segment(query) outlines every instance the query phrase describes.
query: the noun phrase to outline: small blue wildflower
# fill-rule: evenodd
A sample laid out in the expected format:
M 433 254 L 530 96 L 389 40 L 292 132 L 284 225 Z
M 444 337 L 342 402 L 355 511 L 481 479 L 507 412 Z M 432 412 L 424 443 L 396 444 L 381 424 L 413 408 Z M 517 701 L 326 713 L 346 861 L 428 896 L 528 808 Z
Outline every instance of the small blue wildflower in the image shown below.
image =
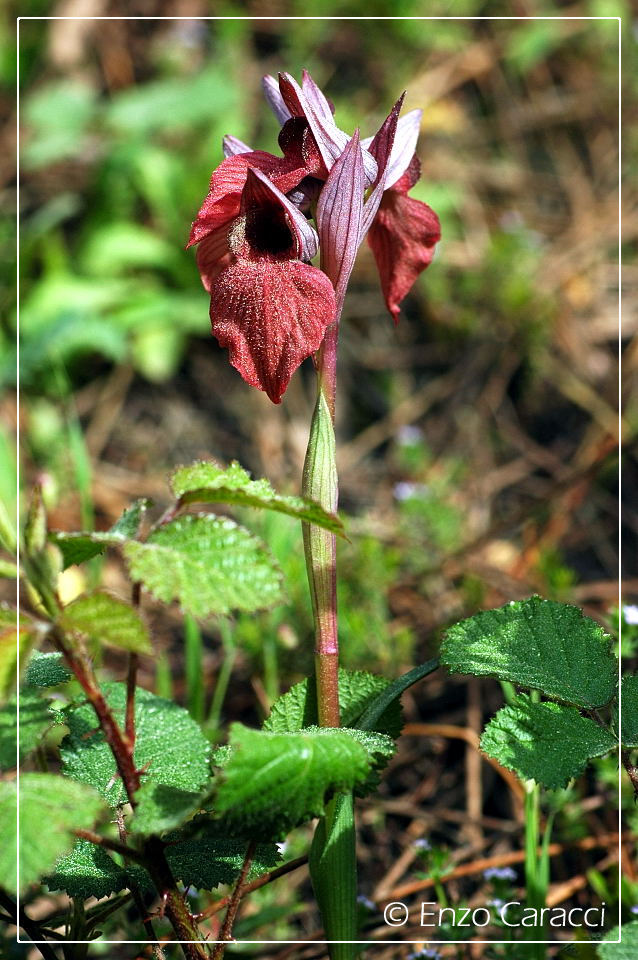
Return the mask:
M 432 849 L 430 841 L 425 838 L 420 838 L 414 841 L 414 848 L 421 851 L 428 851 Z
M 422 439 L 422 434 L 420 429 L 412 425 L 404 425 L 399 430 L 397 434 L 397 439 L 400 445 L 407 446 L 418 444 Z
M 512 881 L 516 880 L 516 872 L 510 867 L 501 867 L 503 868 L 493 867 L 494 868 L 489 868 L 482 873 L 485 880 L 508 880 Z
M 630 912 L 635 915 L 638 915 L 638 905 L 634 905 L 630 908 Z
M 357 895 L 357 903 L 361 904 L 366 909 L 373 912 L 377 910 L 374 901 L 364 895 Z
M 415 951 L 408 954 L 407 960 L 431 960 L 441 960 L 441 953 L 437 950 L 433 948 L 422 948 L 421 950 Z
M 402 502 L 408 500 L 426 496 L 428 492 L 428 487 L 424 484 L 418 484 L 406 481 L 400 481 L 394 485 L 393 494 L 395 499 Z

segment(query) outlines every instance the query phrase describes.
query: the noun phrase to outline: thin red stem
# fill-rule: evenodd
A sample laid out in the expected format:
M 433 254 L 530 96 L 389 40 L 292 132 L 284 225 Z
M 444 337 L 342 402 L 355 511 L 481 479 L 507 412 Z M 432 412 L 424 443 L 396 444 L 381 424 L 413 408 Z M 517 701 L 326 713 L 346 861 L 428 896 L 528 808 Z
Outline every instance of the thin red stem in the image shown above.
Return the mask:
M 241 870 L 230 899 L 228 907 L 220 933 L 220 941 L 215 948 L 213 953 L 212 960 L 220 960 L 224 952 L 225 946 L 227 942 L 232 940 L 232 929 L 239 907 L 243 893 L 244 886 L 251 866 L 256 847 L 256 841 L 251 841 L 248 845 Z

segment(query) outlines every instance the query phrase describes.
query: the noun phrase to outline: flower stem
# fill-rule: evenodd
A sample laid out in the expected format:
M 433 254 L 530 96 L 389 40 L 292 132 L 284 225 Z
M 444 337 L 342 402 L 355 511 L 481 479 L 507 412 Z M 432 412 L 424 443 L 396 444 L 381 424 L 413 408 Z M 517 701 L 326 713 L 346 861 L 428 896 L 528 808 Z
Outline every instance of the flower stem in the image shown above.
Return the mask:
M 336 543 L 336 536 L 328 531 L 310 524 L 303 524 L 304 545 L 315 627 L 315 660 L 319 722 L 323 726 L 339 727 Z M 327 332 L 323 348 L 317 356 L 317 399 L 311 427 L 303 474 L 302 491 L 304 496 L 316 501 L 326 510 L 335 513 L 338 505 L 338 485 L 335 456 L 334 417 L 336 374 L 336 323 Z
M 310 873 L 327 940 L 332 942 L 329 949 L 331 960 L 352 960 L 357 950 L 353 946 L 357 931 L 356 890 L 357 886 L 353 794 L 336 795 L 328 803 L 325 816 L 317 825 L 310 856 Z M 328 531 L 309 524 L 303 524 L 304 545 L 315 627 L 315 666 L 319 725 L 326 727 L 340 727 L 338 679 L 339 661 L 337 603 L 336 537 Z M 327 511 L 336 513 L 338 504 L 338 484 L 334 428 L 338 326 L 336 321 L 327 331 L 322 346 L 315 359 L 317 374 L 317 399 L 312 421 L 303 475 L 302 495 L 318 502 Z

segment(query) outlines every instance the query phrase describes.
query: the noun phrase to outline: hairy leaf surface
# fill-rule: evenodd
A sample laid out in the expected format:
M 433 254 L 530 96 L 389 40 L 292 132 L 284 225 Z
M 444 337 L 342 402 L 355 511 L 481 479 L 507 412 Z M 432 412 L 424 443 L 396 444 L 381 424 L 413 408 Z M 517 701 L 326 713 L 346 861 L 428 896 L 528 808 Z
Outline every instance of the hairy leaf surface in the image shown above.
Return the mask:
M 74 564 L 80 564 L 102 553 L 107 545 L 121 546 L 128 540 L 136 537 L 140 522 L 149 503 L 147 499 L 139 499 L 124 511 L 122 515 L 108 531 L 65 532 L 61 531 L 51 531 L 49 537 L 59 548 L 62 554 L 64 568 Z
M 51 687 L 70 680 L 72 675 L 64 663 L 62 654 L 56 652 L 42 653 L 38 651 L 34 651 L 25 672 L 25 683 L 30 686 L 39 687 Z
M 143 688 L 137 687 L 135 699 L 135 721 L 136 727 L 135 760 L 138 769 L 143 769 L 142 782 L 151 781 L 168 785 L 188 791 L 198 791 L 210 778 L 210 746 L 200 728 L 187 711 L 173 702 L 156 696 Z M 117 778 L 115 761 L 100 729 L 92 705 L 86 704 L 65 709 L 65 719 L 70 731 L 60 745 L 65 774 L 96 788 L 112 807 L 127 801 L 122 782 Z M 117 721 L 122 725 L 124 721 L 126 688 L 124 683 L 103 684 L 103 691 Z
M 512 602 L 498 609 L 478 613 L 448 629 L 441 650 L 441 659 L 452 671 L 480 676 L 492 676 L 541 691 L 550 697 L 588 708 L 594 708 L 607 704 L 614 695 L 617 684 L 617 662 L 612 650 L 610 638 L 596 622 L 586 616 L 576 607 L 535 597 L 522 601 Z
M 240 825 L 248 835 L 261 836 L 277 835 L 311 818 L 324 814 L 326 794 L 330 791 L 346 791 L 367 778 L 371 768 L 366 749 L 344 731 L 327 728 L 318 728 L 283 734 L 252 730 L 236 723 L 231 728 L 230 740 L 233 752 L 221 775 L 221 783 L 215 799 L 215 809 L 230 822 Z
M 35 749 L 47 730 L 54 722 L 54 718 L 49 709 L 49 702 L 33 691 L 25 690 L 20 693 L 19 702 L 19 714 L 17 707 L 17 696 L 11 697 L 0 709 L 0 770 L 10 770 L 16 768 L 16 749 L 18 737 L 18 716 L 20 725 L 19 732 L 19 762 Z
M 87 898 L 92 897 L 99 899 L 129 888 L 134 883 L 144 889 L 154 889 L 150 878 L 144 869 L 135 865 L 126 868 L 119 866 L 103 848 L 85 840 L 78 840 L 70 854 L 57 860 L 53 871 L 43 878 L 50 891 L 64 891 L 71 897 Z
M 302 497 L 277 494 L 267 479 L 253 480 L 248 472 L 235 461 L 225 470 L 212 461 L 199 461 L 178 469 L 171 479 L 171 486 L 175 495 L 185 503 L 197 502 L 222 503 L 273 510 L 320 526 L 340 536 L 344 536 L 342 523 L 336 514 L 328 513 L 316 502 Z
M 20 838 L 19 859 L 21 891 L 36 881 L 51 868 L 57 858 L 72 848 L 75 841 L 74 830 L 92 828 L 102 811 L 103 801 L 92 788 L 53 774 L 37 773 L 24 773 L 20 779 Z M 17 787 L 15 782 L 0 782 L 0 873 L 3 885 L 12 892 L 17 892 L 16 846 Z
M 268 717 L 264 722 L 262 729 L 277 733 L 294 732 L 318 723 L 316 682 L 314 676 L 292 686 L 288 692 L 276 700 Z M 339 672 L 339 694 L 341 721 L 343 727 L 355 727 L 359 719 L 366 709 L 390 684 L 386 679 L 365 671 L 350 671 L 340 667 Z M 394 738 L 399 735 L 402 727 L 401 709 L 397 699 L 383 711 L 376 724 L 375 729 Z
M 614 749 L 617 743 L 613 735 L 594 721 L 581 715 L 576 708 L 549 702 L 537 703 L 522 695 L 516 704 L 502 708 L 487 726 L 482 736 L 480 746 L 483 751 L 523 779 L 532 779 L 550 789 L 558 789 L 567 785 L 569 780 L 581 774 L 590 758 L 600 756 Z
M 72 632 L 77 631 L 84 634 L 97 644 L 104 644 L 136 653 L 151 653 L 152 649 L 148 632 L 137 611 L 129 604 L 105 592 L 96 592 L 78 598 L 64 608 L 58 619 L 61 627 L 66 631 Z
M 204 514 L 183 516 L 159 528 L 143 543 L 130 541 L 124 548 L 132 579 L 141 581 L 149 592 L 163 602 L 178 601 L 185 612 L 203 618 L 216 614 L 227 614 L 234 610 L 250 612 L 271 607 L 282 599 L 281 574 L 275 562 L 258 539 L 229 519 Z

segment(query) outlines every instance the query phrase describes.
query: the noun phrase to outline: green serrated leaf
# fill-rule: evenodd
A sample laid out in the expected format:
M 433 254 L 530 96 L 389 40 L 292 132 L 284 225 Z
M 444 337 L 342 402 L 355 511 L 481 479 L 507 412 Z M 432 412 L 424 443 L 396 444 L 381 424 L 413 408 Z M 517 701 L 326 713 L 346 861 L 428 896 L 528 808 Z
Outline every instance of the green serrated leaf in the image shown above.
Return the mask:
M 166 855 L 175 878 L 188 886 L 193 886 L 199 889 L 212 890 L 221 884 L 233 884 L 237 878 L 242 867 L 249 840 L 225 836 L 221 833 L 219 824 L 207 821 L 195 837 L 181 840 L 179 832 L 168 835 L 165 839 L 170 845 L 166 847 Z M 249 881 L 276 867 L 281 861 L 281 854 L 277 845 L 271 842 L 257 844 L 248 876 Z
M 621 737 L 623 745 L 629 748 L 638 748 L 638 675 L 623 677 L 621 687 L 621 701 L 622 705 L 621 718 Z
M 74 830 L 91 828 L 101 813 L 102 801 L 93 789 L 53 774 L 27 773 L 20 776 L 20 848 L 19 852 L 20 892 L 36 881 L 51 868 L 57 858 L 72 848 L 75 840 Z M 18 888 L 16 845 L 17 786 L 15 782 L 0 782 L 0 874 L 3 886 L 15 894 Z
M 138 769 L 143 769 L 142 782 L 150 781 L 167 784 L 188 791 L 198 791 L 210 778 L 210 746 L 199 727 L 186 710 L 171 701 L 160 698 L 138 686 L 135 698 L 135 720 L 136 728 L 135 759 Z M 68 776 L 95 787 L 112 807 L 127 801 L 123 785 L 116 777 L 116 768 L 112 753 L 98 727 L 94 711 L 89 703 L 78 706 L 72 706 L 63 711 L 69 732 L 60 745 L 64 771 Z M 121 683 L 103 684 L 102 689 L 118 723 L 123 724 L 126 700 L 126 686 Z
M 283 734 L 252 730 L 236 723 L 231 726 L 230 741 L 233 753 L 221 774 L 221 782 L 215 798 L 215 809 L 230 822 L 239 825 L 249 836 L 272 837 L 325 812 L 326 793 L 334 791 L 347 791 L 370 774 L 370 763 L 365 748 L 346 732 L 329 728 L 318 728 Z
M 612 650 L 611 639 L 595 621 L 583 615 L 580 609 L 566 604 L 542 599 L 536 596 L 523 601 L 512 602 L 498 609 L 479 613 L 450 628 L 447 632 L 441 648 L 441 660 L 451 671 L 482 676 L 492 676 L 541 691 L 550 697 L 588 708 L 603 706 L 611 700 L 617 688 L 617 662 Z
M 396 745 L 393 738 L 385 734 L 354 728 L 342 728 L 340 730 L 350 736 L 364 747 L 369 758 L 371 765 L 378 765 L 385 766 L 396 752 Z M 321 728 L 310 728 L 316 730 Z
M 619 927 L 617 926 L 605 934 L 604 941 L 597 946 L 597 953 L 600 960 L 634 960 L 638 954 L 638 921 L 632 921 Z
M 269 717 L 264 721 L 263 730 L 281 733 L 297 731 L 318 724 L 317 697 L 315 677 L 307 678 L 296 684 L 285 694 L 277 699 L 273 705 Z M 365 671 L 350 671 L 340 667 L 338 680 L 341 721 L 344 727 L 356 727 L 360 717 L 373 701 L 389 686 L 389 682 L 384 678 Z M 375 729 L 392 737 L 397 738 L 403 726 L 400 705 L 395 698 L 379 716 Z
M 152 882 L 144 869 L 138 866 L 133 866 L 126 868 L 119 866 L 103 848 L 85 840 L 79 840 L 68 855 L 57 860 L 53 871 L 42 879 L 51 891 L 65 891 L 69 896 L 84 899 L 91 897 L 99 899 L 129 888 L 134 884 L 144 889 L 152 889 Z
M 64 570 L 72 565 L 82 563 L 102 553 L 107 545 L 123 545 L 127 539 L 121 535 L 114 534 L 108 531 L 84 532 L 73 532 L 69 533 L 58 531 L 52 531 L 49 535 L 49 539 L 61 550 Z
M 234 610 L 250 612 L 271 607 L 282 599 L 281 573 L 262 543 L 247 531 L 229 519 L 203 514 L 183 516 L 159 528 L 151 534 L 145 543 L 129 542 L 124 549 L 132 579 L 141 581 L 149 592 L 163 602 L 178 600 L 183 610 L 201 619 L 216 614 L 227 614 Z
M 16 750 L 18 730 L 18 715 L 19 717 L 19 762 L 35 749 L 47 730 L 55 721 L 49 709 L 49 703 L 36 693 L 26 690 L 19 694 L 19 713 L 17 696 L 11 697 L 0 709 L 0 770 L 10 770 L 16 768 Z
M 523 779 L 532 779 L 550 789 L 559 789 L 582 773 L 589 759 L 608 753 L 618 745 L 614 736 L 591 719 L 582 716 L 576 708 L 551 702 L 533 702 L 528 696 L 520 696 L 516 703 L 500 710 L 487 726 L 482 736 L 480 746 L 483 751 Z
M 146 781 L 136 795 L 137 805 L 133 819 L 129 827 L 131 832 L 145 835 L 158 834 L 177 828 L 200 809 L 206 794 L 201 791 L 186 791 L 168 784 Z
M 52 531 L 49 535 L 49 539 L 57 545 L 62 554 L 64 568 L 74 564 L 80 564 L 102 553 L 107 545 L 122 546 L 126 541 L 137 537 L 139 528 L 145 512 L 151 502 L 147 499 L 138 499 L 128 508 L 108 531 L 80 532 L 72 532 Z
M 355 787 L 355 796 L 363 797 L 376 790 L 380 781 L 380 773 L 386 766 L 396 751 L 396 745 L 393 738 L 381 733 L 353 728 L 339 728 L 345 733 L 361 744 L 366 751 L 370 763 L 371 771 L 367 778 Z
M 44 653 L 34 651 L 27 667 L 24 679 L 27 685 L 38 687 L 52 687 L 70 680 L 72 675 L 63 662 L 62 654 L 56 652 Z
M 170 479 L 173 493 L 185 503 L 199 502 L 222 503 L 273 510 L 322 527 L 340 536 L 344 536 L 343 526 L 337 515 L 326 511 L 315 501 L 296 496 L 286 496 L 276 493 L 267 479 L 252 480 L 249 473 L 234 460 L 229 467 L 224 469 L 213 461 L 199 461 L 187 466 L 179 468 Z
M 78 598 L 64 608 L 58 619 L 59 624 L 66 631 L 83 633 L 97 644 L 104 644 L 137 653 L 152 653 L 149 635 L 136 610 L 128 604 L 104 592 L 96 592 Z

